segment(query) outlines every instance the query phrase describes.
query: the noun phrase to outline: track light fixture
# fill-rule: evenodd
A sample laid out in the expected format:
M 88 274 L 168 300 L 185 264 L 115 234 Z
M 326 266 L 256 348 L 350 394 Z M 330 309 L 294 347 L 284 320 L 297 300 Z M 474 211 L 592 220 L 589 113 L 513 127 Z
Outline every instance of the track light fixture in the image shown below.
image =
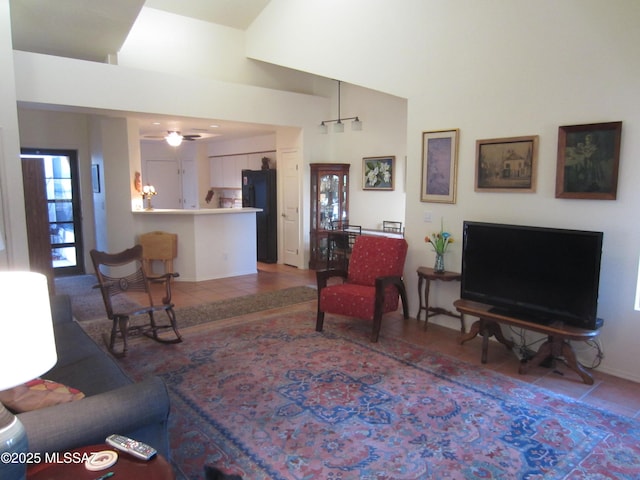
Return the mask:
M 341 81 L 338 81 L 338 119 L 324 120 L 322 121 L 318 128 L 320 133 L 325 134 L 328 132 L 328 123 L 334 123 L 333 129 L 335 133 L 340 133 L 344 132 L 344 125 L 343 121 L 348 120 L 352 120 L 351 127 L 353 131 L 362 131 L 362 123 L 358 116 L 348 117 L 341 117 Z

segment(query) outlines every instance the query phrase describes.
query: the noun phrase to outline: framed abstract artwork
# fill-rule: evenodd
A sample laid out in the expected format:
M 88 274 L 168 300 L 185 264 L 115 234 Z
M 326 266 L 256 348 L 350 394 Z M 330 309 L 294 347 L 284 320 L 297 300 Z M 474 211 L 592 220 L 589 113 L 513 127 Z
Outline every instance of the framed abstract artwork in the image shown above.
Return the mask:
M 523 136 L 517 137 L 477 140 L 476 145 L 476 176 L 475 191 L 508 192 L 535 192 L 538 149 L 538 136 Z
M 421 202 L 456 203 L 456 193 L 459 129 L 448 130 L 423 132 L 422 138 Z
M 559 127 L 558 142 L 558 158 L 556 176 L 556 198 L 592 199 L 615 200 L 617 195 L 617 189 L 622 122 L 610 122 L 591 124 Z
M 369 157 L 363 158 L 363 190 L 394 190 L 395 176 L 395 156 L 386 156 L 382 157 Z

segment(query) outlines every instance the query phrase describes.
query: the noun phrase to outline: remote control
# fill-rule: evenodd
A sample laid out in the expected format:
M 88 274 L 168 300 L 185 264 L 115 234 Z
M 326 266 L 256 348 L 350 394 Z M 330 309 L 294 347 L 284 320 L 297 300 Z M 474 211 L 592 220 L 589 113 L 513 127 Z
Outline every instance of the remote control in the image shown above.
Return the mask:
M 106 438 L 106 443 L 114 447 L 115 448 L 128 453 L 142 460 L 148 460 L 158 452 L 155 449 L 145 444 L 122 435 L 113 434 Z

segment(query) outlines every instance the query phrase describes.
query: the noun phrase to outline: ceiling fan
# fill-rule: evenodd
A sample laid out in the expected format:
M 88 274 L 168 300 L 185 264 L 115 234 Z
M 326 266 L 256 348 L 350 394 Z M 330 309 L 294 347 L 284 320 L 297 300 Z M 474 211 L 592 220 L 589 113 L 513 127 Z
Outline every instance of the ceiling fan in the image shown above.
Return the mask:
M 168 131 L 166 136 L 164 137 L 168 144 L 172 146 L 179 146 L 183 140 L 188 141 L 194 141 L 198 138 L 201 138 L 202 136 L 198 134 L 191 134 L 183 135 L 178 131 Z

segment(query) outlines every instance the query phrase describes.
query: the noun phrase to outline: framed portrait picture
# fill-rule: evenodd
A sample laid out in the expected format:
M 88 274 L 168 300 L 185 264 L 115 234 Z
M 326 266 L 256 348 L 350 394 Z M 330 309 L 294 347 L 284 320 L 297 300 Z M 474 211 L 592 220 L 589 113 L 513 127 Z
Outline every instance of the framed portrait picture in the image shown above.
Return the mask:
M 383 156 L 379 157 L 367 157 L 363 158 L 363 190 L 394 190 L 395 174 L 395 156 Z
M 510 192 L 535 192 L 538 149 L 538 136 L 523 136 L 517 137 L 477 140 L 476 145 L 476 176 L 475 191 Z
M 456 203 L 457 164 L 459 133 L 458 129 L 423 132 L 422 147 L 421 202 Z
M 558 142 L 558 156 L 556 178 L 556 198 L 595 199 L 616 200 L 619 164 L 622 122 L 602 123 L 559 127 Z

